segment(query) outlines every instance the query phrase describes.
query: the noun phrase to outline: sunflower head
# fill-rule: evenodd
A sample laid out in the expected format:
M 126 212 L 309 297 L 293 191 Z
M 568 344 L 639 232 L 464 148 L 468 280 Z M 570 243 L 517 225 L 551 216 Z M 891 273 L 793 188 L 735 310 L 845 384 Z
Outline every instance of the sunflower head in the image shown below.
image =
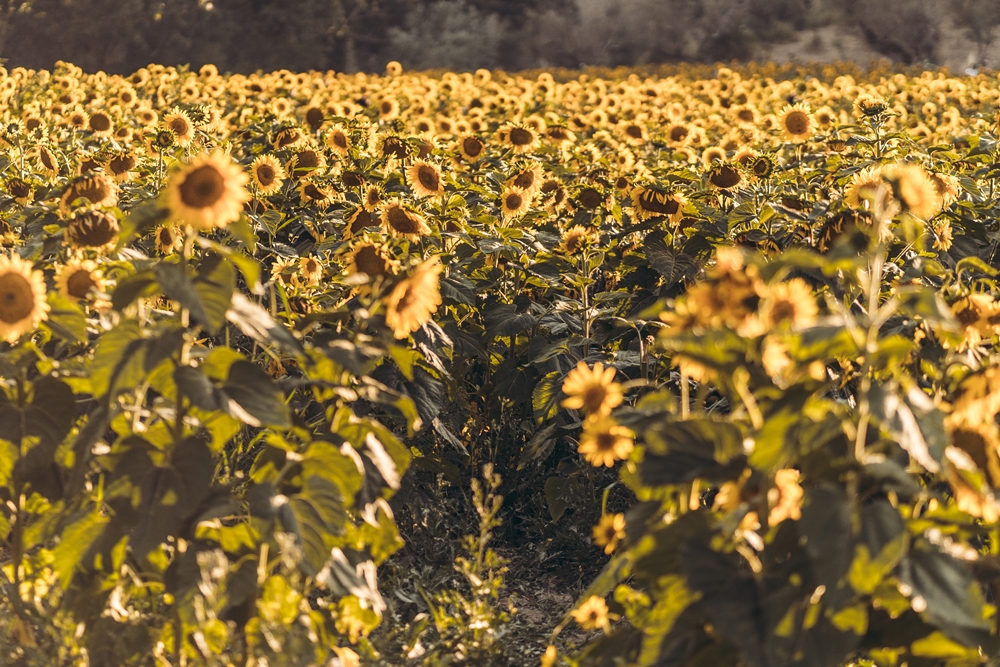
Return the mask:
M 524 191 L 515 187 L 507 187 L 500 196 L 500 203 L 501 215 L 504 220 L 509 220 L 523 215 L 528 209 L 530 205 L 530 196 Z
M 779 115 L 779 124 L 786 139 L 795 143 L 806 141 L 811 137 L 814 131 L 815 122 L 808 107 L 802 104 L 787 105 Z
M 174 221 L 187 223 L 198 229 L 205 230 L 222 227 L 239 219 L 243 209 L 243 204 L 251 198 L 245 187 L 250 177 L 226 154 L 217 151 L 195 157 L 191 162 L 172 173 L 166 185 L 166 201 Z
M 274 194 L 280 189 L 287 175 L 283 166 L 271 155 L 259 155 L 253 162 L 250 167 L 251 182 L 255 185 L 260 195 L 267 196 Z
M 729 191 L 738 189 L 744 185 L 746 181 L 741 168 L 738 163 L 724 163 L 718 165 L 709 171 L 707 175 L 707 179 L 710 185 L 716 189 L 722 191 Z
M 81 177 L 70 183 L 63 192 L 60 203 L 60 209 L 64 214 L 81 205 L 88 206 L 109 207 L 117 204 L 117 188 L 112 180 L 99 172 Z
M 118 239 L 120 227 L 117 219 L 112 213 L 98 209 L 80 211 L 71 218 L 65 230 L 65 237 L 72 247 L 79 248 L 90 248 L 96 250 L 105 250 L 114 246 Z
M 444 188 L 441 170 L 434 164 L 421 160 L 416 160 L 406 170 L 407 180 L 415 195 L 419 197 L 427 197 L 439 195 L 444 192 Z
M 430 228 L 422 216 L 405 206 L 397 200 L 390 200 L 383 205 L 381 217 L 383 224 L 389 229 L 390 233 L 407 238 L 415 239 L 430 233 Z
M 433 314 L 442 303 L 439 286 L 439 278 L 441 267 L 437 257 L 433 257 L 417 266 L 412 275 L 398 283 L 386 299 L 386 322 L 396 339 L 403 339 L 419 329 L 430 320 Z
M 0 337 L 10 343 L 16 342 L 23 334 L 33 330 L 46 318 L 49 308 L 46 298 L 46 290 L 43 276 L 40 271 L 33 271 L 30 263 L 15 254 L 8 256 L 0 256 Z
M 103 291 L 104 287 L 103 273 L 92 260 L 71 260 L 57 272 L 56 281 L 60 294 L 70 300 L 79 300 L 88 299 L 93 291 Z

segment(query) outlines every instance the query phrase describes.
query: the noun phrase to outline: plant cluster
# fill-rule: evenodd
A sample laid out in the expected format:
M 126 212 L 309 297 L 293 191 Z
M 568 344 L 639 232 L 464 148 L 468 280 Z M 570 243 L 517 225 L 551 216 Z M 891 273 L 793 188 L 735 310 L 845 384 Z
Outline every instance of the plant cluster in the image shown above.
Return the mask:
M 847 68 L 683 71 L 671 77 L 468 74 L 406 74 L 394 61 L 383 76 L 277 72 L 247 76 L 151 66 L 127 76 L 86 74 L 66 62 L 49 71 L 0 70 L 0 501 L 0 661 L 17 665 L 214 665 L 505 664 L 504 562 L 495 552 L 503 474 L 509 526 L 528 498 L 542 499 L 555 526 L 571 512 L 608 562 L 553 633 L 542 665 L 903 665 L 980 665 L 999 651 L 995 596 L 1000 579 L 1000 383 L 996 286 L 997 79 L 874 71 L 867 79 Z M 419 594 L 426 615 L 411 621 L 399 656 L 371 637 L 388 607 L 376 571 L 403 544 L 394 518 L 420 471 L 459 486 L 489 465 L 471 500 L 480 528 L 456 561 L 461 584 Z M 582 647 L 564 641 L 569 623 L 590 634 Z

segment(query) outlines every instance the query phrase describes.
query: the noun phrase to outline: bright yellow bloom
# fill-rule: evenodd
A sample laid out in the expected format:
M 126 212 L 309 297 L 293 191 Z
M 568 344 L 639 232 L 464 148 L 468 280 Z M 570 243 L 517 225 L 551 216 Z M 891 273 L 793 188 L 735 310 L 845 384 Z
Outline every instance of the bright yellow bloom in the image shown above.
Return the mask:
M 412 275 L 395 286 L 386 301 L 386 321 L 397 339 L 405 338 L 428 322 L 441 303 L 439 280 L 441 268 L 438 258 L 435 257 L 425 261 L 417 267 Z
M 626 459 L 634 448 L 634 438 L 632 432 L 627 428 L 619 424 L 611 417 L 600 414 L 590 415 L 584 422 L 583 429 L 577 451 L 590 463 L 596 467 L 612 467 L 616 461 Z
M 610 625 L 608 615 L 608 608 L 604 599 L 597 596 L 591 596 L 583 603 L 572 612 L 573 619 L 585 630 L 591 631 L 599 628 L 608 632 Z
M 242 213 L 243 204 L 251 198 L 245 187 L 250 178 L 228 155 L 218 152 L 197 156 L 191 163 L 174 172 L 169 179 L 166 188 L 166 199 L 175 222 L 182 222 L 201 230 L 223 227 L 239 219 Z
M 595 543 L 599 546 L 604 547 L 605 554 L 609 555 L 615 551 L 620 541 L 625 538 L 625 525 L 626 523 L 624 514 L 618 513 L 616 514 L 606 514 L 602 516 L 599 522 L 593 529 L 593 538 Z
M 589 414 L 610 414 L 611 410 L 621 404 L 623 400 L 621 385 L 613 381 L 617 372 L 614 367 L 604 367 L 603 363 L 597 362 L 591 370 L 585 362 L 581 361 L 566 376 L 561 390 L 568 396 L 562 403 L 563 407 L 574 409 L 583 409 Z
M 49 306 L 46 301 L 46 290 L 42 271 L 32 271 L 31 264 L 15 254 L 9 256 L 0 256 L 0 338 L 14 344 L 23 334 L 35 329 L 42 320 L 46 319 Z

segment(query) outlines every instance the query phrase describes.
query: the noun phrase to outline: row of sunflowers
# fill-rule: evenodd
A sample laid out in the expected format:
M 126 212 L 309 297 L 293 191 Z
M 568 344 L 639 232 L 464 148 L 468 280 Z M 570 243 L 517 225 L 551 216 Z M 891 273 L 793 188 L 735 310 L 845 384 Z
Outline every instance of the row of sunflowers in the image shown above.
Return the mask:
M 538 652 L 542 665 L 985 665 L 1000 648 L 996 596 L 1000 591 L 1000 397 L 997 204 L 999 79 L 839 67 L 679 69 L 661 77 L 637 71 L 413 74 L 391 62 L 384 75 L 276 72 L 241 75 L 152 65 L 128 76 L 87 73 L 61 62 L 52 71 L 0 70 L 0 537 L 0 632 L 4 665 L 229 665 L 492 664 L 486 639 L 442 653 L 411 645 L 397 660 L 369 639 L 388 608 L 376 571 L 402 544 L 391 503 L 415 460 L 425 470 L 475 469 L 486 462 L 506 477 L 541 475 L 552 520 L 611 473 L 592 538 L 609 560 Z M 626 489 L 627 507 L 608 509 L 611 488 Z M 568 626 L 587 633 L 582 644 L 568 639 Z

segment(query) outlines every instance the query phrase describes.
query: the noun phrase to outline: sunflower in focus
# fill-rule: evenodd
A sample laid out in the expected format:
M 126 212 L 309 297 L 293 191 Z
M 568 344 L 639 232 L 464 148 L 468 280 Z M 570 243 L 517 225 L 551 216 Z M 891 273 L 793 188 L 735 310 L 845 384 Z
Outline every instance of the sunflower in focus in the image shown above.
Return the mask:
M 572 255 L 599 242 L 600 234 L 598 230 L 590 228 L 586 228 L 580 225 L 575 225 L 566 230 L 562 237 L 562 241 L 558 248 L 562 252 Z
M 530 198 L 524 191 L 514 187 L 508 187 L 502 193 L 500 199 L 501 216 L 506 221 L 521 216 L 528 210 L 530 203 Z
M 590 415 L 584 420 L 583 429 L 579 442 L 578 451 L 594 467 L 613 467 L 616 461 L 626 459 L 634 448 L 634 437 L 631 431 L 609 416 L 599 413 Z
M 808 107 L 803 104 L 787 105 L 779 115 L 779 124 L 786 139 L 796 143 L 807 141 L 814 134 L 815 123 Z
M 442 302 L 439 287 L 439 276 L 441 272 L 441 266 L 436 256 L 419 264 L 413 274 L 396 285 L 386 299 L 386 322 L 396 339 L 404 339 L 427 323 Z
M 179 109 L 174 109 L 162 119 L 162 126 L 172 132 L 175 138 L 177 144 L 183 147 L 189 145 L 194 138 L 195 127 L 188 114 Z
M 103 273 L 92 260 L 71 260 L 56 273 L 56 284 L 61 295 L 70 300 L 81 300 L 89 298 L 91 290 L 104 291 Z
M 42 271 L 32 271 L 31 264 L 16 254 L 0 256 L 0 337 L 10 343 L 16 342 L 23 334 L 34 330 L 47 316 L 50 307 L 46 301 L 46 289 Z
M 336 153 L 342 156 L 347 155 L 351 147 L 351 139 L 345 128 L 338 126 L 334 126 L 326 133 L 324 141 L 325 145 Z
M 322 186 L 316 182 L 310 181 L 303 181 L 298 190 L 300 198 L 302 202 L 314 205 L 321 209 L 325 209 L 331 205 L 334 201 L 335 191 L 331 188 Z
M 251 182 L 256 186 L 257 190 L 261 196 L 268 196 L 276 193 L 281 187 L 287 175 L 284 168 L 277 159 L 270 155 L 259 155 L 253 162 L 250 167 Z
M 474 163 L 481 159 L 485 150 L 485 145 L 481 140 L 474 136 L 470 135 L 465 135 L 458 138 L 457 144 L 459 152 L 466 161 Z
M 381 246 L 370 243 L 362 243 L 357 245 L 349 255 L 347 270 L 348 275 L 364 274 L 369 277 L 369 282 L 373 282 L 377 279 L 384 279 L 394 275 L 397 269 L 396 264 Z
M 524 154 L 534 151 L 540 143 L 539 135 L 532 128 L 525 125 L 514 124 L 510 124 L 502 128 L 498 133 L 498 137 L 503 144 L 511 148 L 517 154 Z
M 407 180 L 416 197 L 428 197 L 442 194 L 444 190 L 441 170 L 435 165 L 422 160 L 415 160 L 406 170 Z
M 716 166 L 708 172 L 707 177 L 709 184 L 713 187 L 721 191 L 729 191 L 738 189 L 746 184 L 746 180 L 738 163 L 724 163 Z
M 239 219 L 245 203 L 251 198 L 245 187 L 251 178 L 226 154 L 217 151 L 209 154 L 203 154 L 193 159 L 191 163 L 175 171 L 168 180 L 166 187 L 166 201 L 175 222 L 184 222 L 202 231 L 224 226 Z
M 638 186 L 632 190 L 631 194 L 633 215 L 639 220 L 643 221 L 658 217 L 665 217 L 673 224 L 677 224 L 683 216 L 683 210 L 688 202 L 685 196 L 678 192 L 661 191 L 647 186 Z

